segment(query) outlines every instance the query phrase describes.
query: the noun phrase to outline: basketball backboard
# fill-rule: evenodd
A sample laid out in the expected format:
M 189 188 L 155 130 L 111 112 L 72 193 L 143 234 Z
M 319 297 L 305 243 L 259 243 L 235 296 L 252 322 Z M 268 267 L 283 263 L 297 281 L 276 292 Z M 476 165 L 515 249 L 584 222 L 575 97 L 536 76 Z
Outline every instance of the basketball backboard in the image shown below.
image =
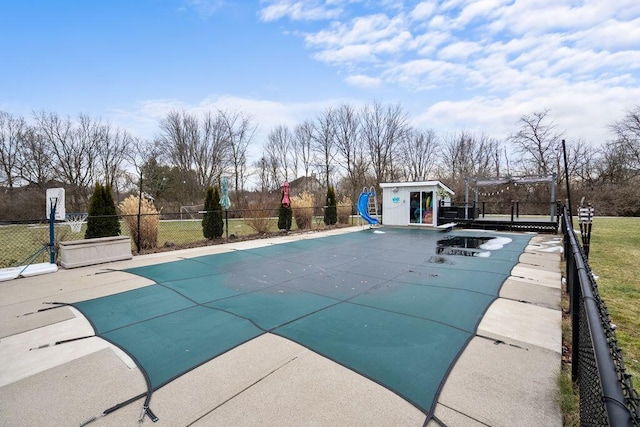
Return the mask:
M 46 190 L 46 218 L 50 220 L 50 214 L 53 202 L 56 206 L 54 220 L 65 220 L 66 215 L 65 204 L 65 188 L 51 188 Z

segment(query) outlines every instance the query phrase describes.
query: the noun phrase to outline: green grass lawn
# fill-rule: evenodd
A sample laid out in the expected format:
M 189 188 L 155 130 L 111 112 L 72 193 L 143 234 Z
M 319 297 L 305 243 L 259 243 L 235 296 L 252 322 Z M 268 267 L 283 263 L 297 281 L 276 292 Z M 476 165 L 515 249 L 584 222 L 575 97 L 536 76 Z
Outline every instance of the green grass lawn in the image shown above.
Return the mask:
M 47 225 L 13 225 L 0 227 L 0 268 L 14 266 L 21 262 L 48 243 L 49 237 L 49 230 Z M 33 262 L 48 262 L 49 258 L 48 253 L 43 253 Z
M 619 340 L 627 370 L 634 378 L 634 385 L 637 390 L 640 385 L 640 218 L 596 218 L 593 225 L 589 258 L 589 263 L 594 273 L 598 277 L 597 282 L 600 293 L 609 310 L 611 320 L 617 327 L 616 333 Z

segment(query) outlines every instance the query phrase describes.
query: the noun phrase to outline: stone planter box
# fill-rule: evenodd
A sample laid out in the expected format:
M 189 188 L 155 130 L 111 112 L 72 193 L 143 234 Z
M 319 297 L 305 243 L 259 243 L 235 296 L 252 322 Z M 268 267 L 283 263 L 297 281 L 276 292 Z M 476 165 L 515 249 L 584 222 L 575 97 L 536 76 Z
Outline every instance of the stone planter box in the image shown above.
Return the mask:
M 131 259 L 132 257 L 130 236 L 114 236 L 108 237 L 60 242 L 60 263 L 63 268 L 73 268 L 115 261 Z

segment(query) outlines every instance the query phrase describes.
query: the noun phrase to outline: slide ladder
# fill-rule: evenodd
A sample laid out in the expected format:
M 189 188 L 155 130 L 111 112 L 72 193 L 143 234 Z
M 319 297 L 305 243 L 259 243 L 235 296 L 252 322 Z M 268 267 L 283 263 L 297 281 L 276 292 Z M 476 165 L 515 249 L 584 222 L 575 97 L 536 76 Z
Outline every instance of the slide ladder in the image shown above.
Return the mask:
M 370 225 L 377 225 L 381 223 L 377 218 L 378 214 L 377 199 L 376 193 L 374 187 L 371 187 L 368 189 L 365 187 L 359 197 L 358 202 L 358 211 L 361 217 Z M 372 217 L 375 216 L 376 218 Z
M 377 196 L 372 186 L 369 191 L 370 195 L 368 199 L 368 203 L 367 210 L 370 216 L 375 216 L 377 219 L 378 215 L 378 211 Z M 371 194 L 373 194 L 373 198 L 372 199 Z

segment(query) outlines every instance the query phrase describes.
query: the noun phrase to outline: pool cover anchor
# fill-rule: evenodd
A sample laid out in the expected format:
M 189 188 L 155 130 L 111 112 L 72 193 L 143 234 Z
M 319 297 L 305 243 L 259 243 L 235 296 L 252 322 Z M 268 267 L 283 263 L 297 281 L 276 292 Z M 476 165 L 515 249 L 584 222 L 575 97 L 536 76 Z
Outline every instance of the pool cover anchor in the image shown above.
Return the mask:
M 101 418 L 102 418 L 121 408 L 126 406 L 148 395 L 148 393 L 144 392 L 133 397 L 127 400 L 117 404 L 103 411 L 98 415 L 92 417 L 83 422 L 78 426 L 82 427 L 86 426 Z M 153 422 L 157 422 L 160 419 L 148 408 L 148 403 L 144 403 L 141 415 L 139 419 L 139 423 L 142 423 L 145 415 L 149 415 L 149 417 Z
M 156 423 L 159 419 L 151 410 L 148 405 L 144 404 L 142 410 L 141 415 L 139 419 L 139 423 L 143 423 L 145 415 L 149 417 L 152 422 Z
M 95 335 L 89 335 L 87 336 L 78 337 L 57 341 L 56 341 L 52 343 L 43 344 L 39 346 L 30 348 L 29 351 L 37 350 L 41 349 L 55 346 L 67 343 L 95 337 Z
M 67 306 L 69 306 L 69 304 L 68 303 L 56 302 L 43 302 L 43 304 L 47 304 L 52 305 L 57 304 L 56 306 L 39 309 L 35 311 L 24 313 L 20 315 L 15 316 L 17 317 L 21 317 L 36 314 L 42 312 L 51 310 Z

